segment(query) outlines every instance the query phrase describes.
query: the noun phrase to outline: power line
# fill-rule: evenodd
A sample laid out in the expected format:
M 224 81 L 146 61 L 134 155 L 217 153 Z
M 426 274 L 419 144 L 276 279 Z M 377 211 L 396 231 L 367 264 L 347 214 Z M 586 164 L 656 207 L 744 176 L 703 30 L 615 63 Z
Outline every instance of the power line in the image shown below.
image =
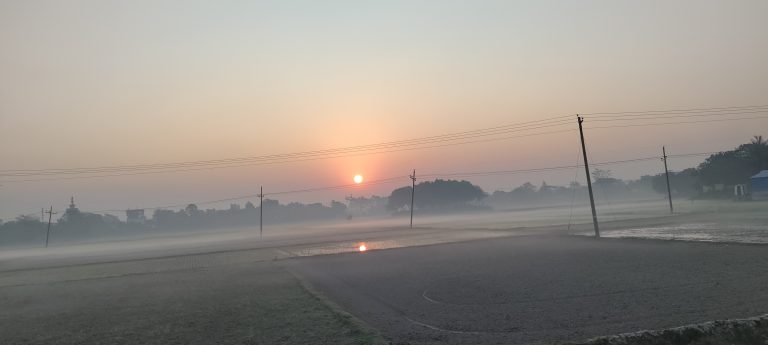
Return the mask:
M 24 177 L 74 175 L 74 177 L 41 178 L 3 181 L 5 183 L 12 183 L 111 177 L 163 173 L 170 173 L 229 168 L 270 164 L 280 164 L 312 160 L 340 158 L 355 155 L 362 155 L 425 149 L 430 148 L 509 139 L 515 137 L 493 138 L 486 140 L 467 140 L 476 138 L 562 126 L 568 124 L 567 116 L 559 116 L 545 119 L 426 137 L 331 149 L 237 158 L 199 161 L 77 168 L 29 169 L 20 169 L 0 170 L 0 176 L 9 177 Z M 705 117 L 742 115 L 768 111 L 768 105 L 727 107 L 637 111 L 592 113 L 586 115 L 598 116 L 595 122 L 636 121 L 682 117 Z M 593 127 L 591 129 L 649 126 L 762 119 L 764 116 L 692 121 L 641 123 Z M 551 132 L 533 134 L 543 135 Z
M 307 188 L 272 192 L 262 194 L 265 196 L 284 195 L 289 194 L 308 193 L 320 191 L 337 190 L 363 187 L 371 185 L 381 185 L 386 184 L 401 183 L 409 180 L 410 176 L 402 175 L 368 181 L 362 184 L 347 184 Z M 509 175 L 514 174 L 565 170 L 574 169 L 574 165 L 558 166 L 511 170 L 481 171 L 450 173 L 434 173 L 421 175 L 422 178 L 483 176 L 500 175 Z M 184 207 L 190 204 L 203 205 L 234 201 L 258 197 L 260 193 L 255 193 L 240 196 L 211 200 L 193 202 L 142 208 L 146 210 L 165 209 L 179 207 Z M 653 156 L 631 159 L 601 162 L 589 164 L 593 166 L 601 166 L 622 164 L 653 160 L 658 160 L 660 156 Z M 667 157 L 675 157 L 698 156 L 708 154 L 706 153 L 689 153 L 685 154 L 670 155 Z M 99 213 L 122 212 L 125 210 L 119 209 L 109 209 L 105 210 L 92 211 L 89 213 Z M 583 167 L 584 165 L 579 165 L 575 167 Z
M 768 119 L 768 116 L 756 116 L 754 117 L 737 118 L 719 119 L 708 120 L 688 121 L 673 122 L 651 123 L 632 124 L 622 125 L 604 126 L 592 127 L 588 127 L 588 129 L 600 129 L 619 128 L 632 127 L 655 126 L 665 125 L 688 124 L 700 123 L 719 122 L 724 122 L 745 120 Z
M 486 171 L 474 172 L 438 173 L 424 174 L 421 177 L 458 177 L 481 176 L 510 175 L 509 174 L 527 173 L 553 171 L 564 170 L 569 170 L 574 168 L 574 165 L 565 165 L 563 166 L 559 166 L 540 168 L 509 170 Z M 637 162 L 654 160 L 658 160 L 659 156 L 653 156 L 651 157 L 647 157 L 632 159 L 592 163 L 589 165 L 596 166 L 602 166 Z M 577 167 L 584 167 L 584 165 L 577 165 Z M 670 155 L 669 157 L 674 157 Z
M 193 168 L 129 173 L 123 173 L 100 175 L 95 175 L 72 177 L 46 178 L 14 180 L 1 181 L 7 183 L 37 182 L 46 181 L 72 180 L 126 176 L 166 173 L 187 172 L 228 168 L 290 163 L 326 159 L 341 158 L 355 156 L 399 152 L 435 148 L 476 143 L 506 140 L 532 136 L 569 132 L 570 130 L 553 131 L 541 132 L 532 134 L 507 137 L 495 138 L 483 140 L 467 141 L 438 145 L 424 146 L 408 148 L 344 155 L 329 156 L 325 157 L 288 160 L 275 162 L 249 163 L 221 166 Z M 744 120 L 761 119 L 766 117 L 750 117 L 746 118 L 692 121 L 669 122 L 604 126 L 594 127 L 590 127 L 590 129 L 601 129 L 631 127 L 664 125 L 669 124 L 680 124 L 710 122 L 718 122 L 734 120 Z
M 753 114 L 768 113 L 768 108 L 764 109 L 734 112 L 699 113 L 667 114 L 662 115 L 660 114 L 653 114 L 633 115 L 629 116 L 623 115 L 614 115 L 602 116 L 594 118 L 590 118 L 590 122 L 622 121 L 637 121 L 657 119 L 682 118 L 697 117 L 723 117 Z
M 735 106 L 725 107 L 703 108 L 672 109 L 660 110 L 629 111 L 613 112 L 605 112 L 585 113 L 580 115 L 585 115 L 589 116 L 594 115 L 620 115 L 625 114 L 630 115 L 637 114 L 660 113 L 676 113 L 697 112 L 718 111 L 741 110 L 745 109 L 762 108 L 768 108 L 768 105 L 752 105 L 750 106 Z
M 192 204 L 199 205 L 213 204 L 259 197 L 260 192 L 254 194 L 250 194 L 213 200 L 182 203 L 178 204 L 149 207 L 142 208 L 146 210 L 165 209 L 169 208 L 182 207 Z M 355 184 L 345 184 L 339 185 L 318 187 L 294 190 L 279 191 L 267 193 L 263 193 L 264 196 L 279 195 L 313 192 L 319 191 L 344 189 L 354 187 L 358 187 L 361 185 Z M 402 175 L 397 177 L 393 177 L 368 181 L 363 184 L 367 185 L 377 185 L 397 182 L 403 179 Z M 93 211 L 90 213 L 98 213 L 121 212 L 125 210 L 119 209 L 108 209 L 106 210 Z
M 22 169 L 0 170 L 0 176 L 23 176 L 53 174 L 76 174 L 110 172 L 132 170 L 161 169 L 196 166 L 217 165 L 258 161 L 269 161 L 331 155 L 342 153 L 350 153 L 401 147 L 408 146 L 413 146 L 475 138 L 553 127 L 566 124 L 565 118 L 561 116 L 540 120 L 531 121 L 514 124 L 434 136 L 372 144 L 330 149 L 279 154 L 214 160 L 148 164 L 74 168 Z
M 448 143 L 444 144 L 378 151 L 362 153 L 299 159 L 272 162 L 252 163 L 247 163 L 232 165 L 194 168 L 156 171 L 150 171 L 130 173 L 123 173 L 100 175 L 79 176 L 71 177 L 45 178 L 11 180 L 1 181 L 4 183 L 13 183 L 34 182 L 49 181 L 72 180 L 99 178 L 167 173 L 200 171 L 238 167 L 269 165 L 320 160 L 368 155 L 399 152 L 436 148 L 460 145 L 499 141 L 528 137 L 568 132 L 573 131 L 570 129 L 534 133 L 530 134 L 511 136 L 468 141 Z

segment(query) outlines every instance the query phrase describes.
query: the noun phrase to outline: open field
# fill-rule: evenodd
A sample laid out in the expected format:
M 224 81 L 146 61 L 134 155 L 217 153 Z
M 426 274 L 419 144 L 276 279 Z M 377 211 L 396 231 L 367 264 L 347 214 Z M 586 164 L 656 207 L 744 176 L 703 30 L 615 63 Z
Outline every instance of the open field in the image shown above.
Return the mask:
M 768 309 L 768 277 L 763 273 L 768 264 L 768 252 L 764 246 L 637 240 L 622 240 L 551 236 L 528 236 L 350 254 L 305 258 L 285 262 L 293 269 L 345 308 L 379 330 L 397 344 L 518 344 L 575 340 L 645 329 L 658 329 L 718 319 L 747 317 L 764 314 Z
M 0 287 L 0 343 L 8 344 L 299 344 L 384 344 L 384 340 L 360 324 L 346 313 L 334 309 L 318 297 L 308 292 L 296 278 L 270 262 L 244 265 L 232 265 L 196 269 L 192 268 L 150 273 L 120 272 L 130 263 L 104 265 L 89 268 L 93 271 L 100 269 L 111 274 L 86 277 L 80 271 L 89 267 L 77 266 L 49 270 L 49 274 L 56 274 L 61 278 L 47 283 L 8 285 Z
M 750 317 L 768 312 L 768 280 L 763 273 L 768 264 L 768 251 L 761 245 L 627 239 L 593 239 L 575 234 L 591 234 L 591 226 L 568 208 L 556 208 L 459 215 L 419 217 L 416 230 L 402 227 L 403 218 L 362 219 L 341 223 L 305 224 L 267 228 L 262 240 L 253 229 L 234 229 L 203 233 L 36 249 L 3 250 L 0 255 L 0 343 L 158 343 L 366 344 L 383 342 L 372 326 L 396 344 L 471 343 L 481 344 L 580 341 L 596 336 L 678 326 L 719 319 Z M 675 216 L 664 215 L 664 203 L 653 202 L 603 207 L 603 235 L 621 238 L 628 231 L 645 238 L 650 228 L 667 235 L 692 224 L 710 224 L 706 230 L 719 238 L 680 238 L 714 242 L 743 237 L 743 227 L 757 227 L 749 234 L 767 239 L 765 203 L 701 202 Z M 361 241 L 370 249 L 363 254 L 356 251 Z

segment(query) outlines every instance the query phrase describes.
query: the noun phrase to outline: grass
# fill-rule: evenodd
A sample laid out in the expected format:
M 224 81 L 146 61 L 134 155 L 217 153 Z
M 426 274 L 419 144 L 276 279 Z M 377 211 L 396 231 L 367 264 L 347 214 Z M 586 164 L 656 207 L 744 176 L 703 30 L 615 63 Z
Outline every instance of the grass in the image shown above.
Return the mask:
M 716 321 L 658 331 L 645 331 L 598 338 L 579 343 L 564 343 L 568 345 L 719 345 L 723 344 L 740 345 L 763 345 L 768 344 L 768 314 L 748 319 Z
M 388 344 L 379 334 L 312 291 L 293 275 L 273 263 L 221 266 L 215 268 L 97 278 L 2 287 L 0 291 L 0 343 L 5 344 L 273 344 Z

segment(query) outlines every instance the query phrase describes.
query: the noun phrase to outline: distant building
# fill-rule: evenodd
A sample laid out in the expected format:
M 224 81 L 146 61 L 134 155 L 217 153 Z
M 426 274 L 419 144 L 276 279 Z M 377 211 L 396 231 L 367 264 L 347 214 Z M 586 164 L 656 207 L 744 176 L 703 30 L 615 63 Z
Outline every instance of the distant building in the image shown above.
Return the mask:
M 764 200 L 768 199 L 768 170 L 764 170 L 750 178 L 750 183 L 752 198 L 758 200 Z
M 69 206 L 62 217 L 62 219 L 66 221 L 69 220 L 73 220 L 80 216 L 81 214 L 80 210 L 77 208 L 74 202 L 74 197 L 71 197 Z
M 126 210 L 126 219 L 127 223 L 136 223 L 141 224 L 145 223 L 146 219 L 144 211 L 144 209 L 128 209 L 130 210 Z

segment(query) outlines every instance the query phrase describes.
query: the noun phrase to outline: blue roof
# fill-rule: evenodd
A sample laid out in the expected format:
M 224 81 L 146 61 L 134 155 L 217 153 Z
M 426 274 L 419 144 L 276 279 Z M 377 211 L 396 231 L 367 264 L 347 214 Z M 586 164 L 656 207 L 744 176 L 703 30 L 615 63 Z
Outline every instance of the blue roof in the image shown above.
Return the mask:
M 762 170 L 757 174 L 751 177 L 751 179 L 762 178 L 768 178 L 768 170 Z

